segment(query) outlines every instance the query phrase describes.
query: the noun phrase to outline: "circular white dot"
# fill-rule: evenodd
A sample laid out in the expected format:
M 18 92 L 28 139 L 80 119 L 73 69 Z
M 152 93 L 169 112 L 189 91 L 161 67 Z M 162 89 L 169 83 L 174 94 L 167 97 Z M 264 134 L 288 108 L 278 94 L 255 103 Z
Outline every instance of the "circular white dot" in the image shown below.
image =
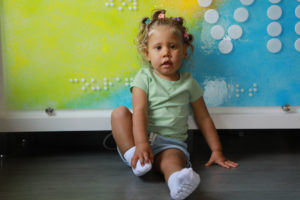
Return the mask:
M 257 87 L 257 83 L 253 83 L 253 87 Z
M 238 88 L 241 86 L 238 84 L 236 84 L 235 87 Z
M 104 85 L 107 85 L 107 82 L 104 82 Z
M 95 89 L 96 88 L 92 86 L 91 89 L 92 90 L 94 91 Z
M 108 87 L 106 86 L 105 85 L 104 90 L 108 90 Z
M 70 81 L 68 82 L 71 82 L 72 84 L 73 80 L 72 78 L 68 80 Z
M 214 38 L 215 40 L 219 40 L 223 38 L 225 34 L 225 32 L 224 28 L 220 25 L 216 25 L 212 27 L 210 31 L 210 33 L 213 39 Z
M 110 6 L 113 7 L 114 5 L 114 3 L 110 3 Z
M 239 93 L 241 91 L 238 89 L 236 89 L 236 93 Z
M 116 81 L 120 81 L 120 78 L 118 77 L 116 77 Z
M 103 81 L 107 81 L 107 80 L 106 76 L 104 79 L 103 77 Z
M 269 19 L 274 20 L 276 20 L 280 18 L 282 14 L 282 10 L 281 7 L 280 7 L 277 5 L 273 5 L 269 7 L 267 11 L 267 15 Z
M 86 90 L 86 89 L 83 85 L 81 88 L 82 90 Z
M 243 31 L 241 27 L 242 26 L 236 25 L 231 25 L 228 29 L 228 33 L 230 38 L 235 39 L 239 39 L 242 35 Z
M 133 6 L 134 4 L 136 7 L 137 3 L 138 2 L 133 2 Z
M 126 2 L 123 2 L 122 5 L 125 6 L 126 6 Z
M 269 24 L 267 28 L 267 31 L 269 35 L 275 37 L 280 35 L 282 31 L 282 27 L 280 23 L 276 22 L 273 22 Z
M 295 41 L 294 45 L 295 49 L 299 52 L 300 52 L 300 38 L 299 38 Z
M 213 9 L 210 9 L 206 11 L 204 15 L 204 18 L 207 23 L 212 24 L 216 23 L 217 22 L 219 18 L 219 14 L 217 10 Z
M 280 40 L 276 38 L 274 38 L 270 39 L 267 43 L 267 50 L 268 48 L 269 52 L 274 53 L 276 53 L 280 51 L 282 47 L 282 44 Z
M 218 47 L 221 53 L 226 54 L 230 53 L 231 52 L 233 48 L 233 45 L 231 41 L 232 40 L 224 39 L 221 41 L 220 40 Z
M 137 7 L 135 6 L 134 5 L 133 10 L 137 10 Z
M 127 8 L 130 10 L 132 10 L 132 7 L 130 6 Z
M 249 93 L 249 96 L 252 97 L 253 95 L 253 93 Z
M 95 82 L 95 79 L 93 78 L 91 78 L 91 82 Z
M 272 3 L 278 3 L 282 0 L 268 0 Z
M 91 85 L 87 82 L 84 84 L 87 86 Z
M 244 93 L 244 89 L 242 87 L 240 91 L 243 93 Z
M 125 86 L 128 86 L 130 84 L 127 82 L 126 81 Z
M 298 5 L 295 10 L 295 16 L 300 19 L 300 5 Z
M 212 1 L 213 0 L 198 0 L 198 4 L 202 7 L 209 7 L 211 5 Z
M 109 85 L 112 86 L 112 82 L 109 82 Z
M 107 8 L 110 4 L 109 3 L 105 3 L 105 5 Z
M 76 79 L 75 77 L 74 82 L 77 83 L 78 81 L 77 77 Z
M 256 92 L 257 92 L 257 88 L 253 88 L 253 91 Z
M 240 96 L 240 94 L 236 94 L 236 97 L 239 98 Z
M 124 9 L 120 6 L 119 8 L 118 6 L 118 10 L 122 11 L 120 10 Z
M 127 78 L 125 78 L 125 80 L 127 83 L 129 79 Z
M 299 36 L 300 34 L 300 22 L 297 22 L 295 26 L 295 31 Z
M 252 92 L 253 89 L 251 88 L 249 88 L 249 92 Z
M 252 4 L 253 4 L 254 0 L 240 0 L 240 2 L 244 5 L 248 6 Z
M 246 8 L 242 7 L 238 8 L 234 11 L 234 19 L 238 22 L 244 22 L 248 19 L 249 15 L 248 10 Z

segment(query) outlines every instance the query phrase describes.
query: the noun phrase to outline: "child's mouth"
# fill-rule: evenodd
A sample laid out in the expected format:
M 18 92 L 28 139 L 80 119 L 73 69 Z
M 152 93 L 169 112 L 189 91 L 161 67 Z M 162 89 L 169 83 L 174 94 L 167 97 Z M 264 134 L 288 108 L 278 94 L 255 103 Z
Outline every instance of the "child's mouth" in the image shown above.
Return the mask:
M 166 61 L 162 63 L 162 66 L 171 66 L 172 64 L 172 62 L 170 61 Z

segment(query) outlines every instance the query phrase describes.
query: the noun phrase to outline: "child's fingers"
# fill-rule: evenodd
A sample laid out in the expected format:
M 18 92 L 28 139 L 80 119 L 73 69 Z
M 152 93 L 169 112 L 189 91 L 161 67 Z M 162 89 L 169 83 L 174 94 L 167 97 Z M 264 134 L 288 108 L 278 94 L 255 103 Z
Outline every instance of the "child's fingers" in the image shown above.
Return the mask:
M 229 165 L 224 162 L 219 162 L 218 164 L 223 167 L 229 169 L 231 167 Z
M 145 162 L 144 164 L 145 161 L 144 156 L 140 156 L 139 158 L 140 164 L 141 162 L 141 166 L 144 166 Z
M 153 153 L 150 153 L 150 159 L 151 163 L 154 163 L 154 158 Z
M 134 156 L 133 157 L 131 161 L 131 164 L 132 168 L 136 169 L 134 168 L 136 168 L 136 164 L 138 159 L 138 157 Z
M 228 165 L 231 167 L 235 168 L 239 166 L 239 164 L 231 161 L 229 160 L 227 160 L 226 163 Z
M 206 167 L 211 166 L 214 162 L 215 161 L 209 160 L 205 165 Z

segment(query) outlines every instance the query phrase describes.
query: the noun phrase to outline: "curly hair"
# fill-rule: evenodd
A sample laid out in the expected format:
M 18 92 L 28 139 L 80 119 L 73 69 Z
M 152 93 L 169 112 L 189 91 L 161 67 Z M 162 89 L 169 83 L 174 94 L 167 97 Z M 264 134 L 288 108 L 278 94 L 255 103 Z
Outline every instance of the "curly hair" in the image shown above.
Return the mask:
M 152 19 L 145 17 L 142 20 L 140 24 L 140 28 L 139 33 L 137 38 L 138 46 L 138 50 L 141 55 L 143 60 L 146 61 L 144 52 L 147 50 L 150 31 L 154 29 L 154 27 L 160 25 L 164 25 L 172 27 L 179 35 L 182 39 L 182 42 L 185 44 L 193 51 L 194 48 L 192 43 L 193 41 L 193 35 L 188 33 L 187 34 L 187 29 L 184 25 L 184 19 L 181 17 L 165 17 L 166 10 L 161 9 L 163 10 L 157 10 L 153 12 Z

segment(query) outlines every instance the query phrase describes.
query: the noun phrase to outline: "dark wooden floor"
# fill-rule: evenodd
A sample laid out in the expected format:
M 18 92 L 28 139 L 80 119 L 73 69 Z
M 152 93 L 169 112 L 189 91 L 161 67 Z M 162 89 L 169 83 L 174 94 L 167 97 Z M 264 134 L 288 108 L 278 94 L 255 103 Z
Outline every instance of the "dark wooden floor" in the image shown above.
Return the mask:
M 79 135 L 64 134 L 64 137 L 51 134 L 24 135 L 20 134 L 7 136 L 2 133 L 1 146 L 6 148 L 6 156 L 0 159 L 0 200 L 7 200 L 103 200 L 135 200 L 170 199 L 168 189 L 161 176 L 154 171 L 142 178 L 135 177 L 129 168 L 122 164 L 116 152 L 105 150 L 97 145 L 96 139 L 102 139 L 99 135 L 87 134 L 87 136 Z M 220 131 L 221 139 L 227 156 L 231 159 L 240 163 L 240 168 L 230 170 L 215 166 L 207 168 L 203 166 L 209 157 L 209 150 L 201 135 L 197 133 L 194 134 L 191 151 L 193 167 L 201 176 L 201 183 L 199 187 L 188 199 L 215 200 L 269 200 L 300 200 L 300 130 L 287 131 L 271 130 L 247 131 Z M 89 136 L 92 142 L 84 141 Z M 21 139 L 21 145 L 17 144 Z M 94 144 L 89 146 L 86 144 Z

